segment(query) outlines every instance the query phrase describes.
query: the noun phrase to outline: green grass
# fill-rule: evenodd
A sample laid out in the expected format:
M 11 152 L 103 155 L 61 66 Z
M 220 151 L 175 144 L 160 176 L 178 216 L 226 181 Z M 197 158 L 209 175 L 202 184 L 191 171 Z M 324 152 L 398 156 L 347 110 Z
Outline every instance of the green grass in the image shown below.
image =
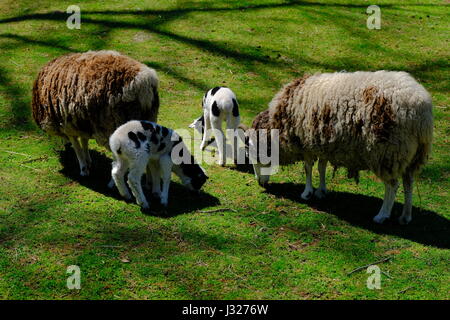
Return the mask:
M 449 1 L 377 1 L 382 13 L 382 30 L 367 30 L 366 23 L 368 2 L 360 0 L 310 1 L 108 1 L 108 5 L 95 1 L 81 1 L 82 25 L 80 30 L 67 30 L 65 10 L 71 1 L 2 0 L 0 7 L 0 299 L 369 299 L 448 299 L 450 290 L 450 232 L 449 71 Z M 383 187 L 371 173 L 363 173 L 359 185 L 348 179 L 344 171 L 338 171 L 333 179 L 330 169 L 327 183 L 332 192 L 324 202 L 299 200 L 305 178 L 301 164 L 283 168 L 274 178 L 268 191 L 258 186 L 251 173 L 211 165 L 206 167 L 210 178 L 200 199 L 192 199 L 187 191 L 174 180 L 167 216 L 142 214 L 137 205 L 124 202 L 117 193 L 106 190 L 111 157 L 92 141 L 95 170 L 91 178 L 81 180 L 72 150 L 65 151 L 61 142 L 42 133 L 34 124 L 30 116 L 31 87 L 38 70 L 49 60 L 68 52 L 113 48 L 157 69 L 161 83 L 160 123 L 173 128 L 185 128 L 201 111 L 201 98 L 205 90 L 216 85 L 227 85 L 235 91 L 239 99 L 243 122 L 249 124 L 257 113 L 263 110 L 282 85 L 305 72 L 347 71 L 388 69 L 408 71 L 429 90 L 434 100 L 435 134 L 432 158 L 421 174 L 414 192 L 413 222 L 403 228 L 392 222 L 380 227 L 370 221 L 382 205 Z M 366 289 L 366 270 L 348 275 L 349 271 L 389 256 L 391 261 L 379 265 L 383 273 L 380 291 Z M 82 290 L 67 290 L 66 285 L 66 267 L 74 264 L 80 266 L 82 274 Z M 400 215 L 403 193 L 400 189 L 393 215 Z M 224 212 L 203 213 L 218 208 L 233 208 Z

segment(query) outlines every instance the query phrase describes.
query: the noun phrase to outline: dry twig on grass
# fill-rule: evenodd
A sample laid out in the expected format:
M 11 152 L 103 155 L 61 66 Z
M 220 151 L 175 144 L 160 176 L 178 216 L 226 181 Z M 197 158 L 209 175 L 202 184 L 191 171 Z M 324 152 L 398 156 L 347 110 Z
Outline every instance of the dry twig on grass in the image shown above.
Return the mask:
M 212 213 L 228 211 L 236 212 L 238 211 L 230 208 L 220 208 L 218 209 L 209 210 L 199 211 L 201 213 Z
M 347 275 L 349 275 L 355 272 L 365 269 L 370 266 L 380 264 L 388 261 L 392 258 L 391 257 L 387 257 L 385 258 L 380 260 L 363 266 L 357 268 L 348 273 Z

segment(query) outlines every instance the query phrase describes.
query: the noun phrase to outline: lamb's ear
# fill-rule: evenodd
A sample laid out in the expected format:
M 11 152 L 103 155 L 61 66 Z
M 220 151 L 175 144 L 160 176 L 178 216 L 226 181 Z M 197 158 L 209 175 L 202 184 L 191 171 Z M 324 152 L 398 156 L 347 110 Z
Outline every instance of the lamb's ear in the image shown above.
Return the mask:
M 189 128 L 196 128 L 200 125 L 201 126 L 203 122 L 203 114 L 202 116 L 194 120 L 189 126 Z

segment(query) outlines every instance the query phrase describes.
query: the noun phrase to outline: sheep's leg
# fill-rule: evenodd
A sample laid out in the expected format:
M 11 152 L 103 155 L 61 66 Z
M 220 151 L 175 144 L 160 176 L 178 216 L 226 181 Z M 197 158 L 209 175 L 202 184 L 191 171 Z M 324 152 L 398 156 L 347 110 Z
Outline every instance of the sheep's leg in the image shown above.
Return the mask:
M 394 184 L 388 183 L 385 182 L 385 194 L 382 207 L 381 208 L 379 212 L 373 219 L 373 221 L 380 224 L 384 222 L 385 220 L 390 218 L 391 213 L 393 205 L 394 205 L 396 193 L 398 187 L 398 183 L 396 180 Z
M 312 183 L 312 171 L 313 163 L 315 162 L 309 161 L 305 161 L 305 165 L 306 181 L 305 189 L 301 196 L 301 198 L 305 200 L 309 200 L 313 194 L 314 191 Z
M 211 134 L 211 124 L 209 115 L 206 112 L 204 115 L 204 121 L 203 136 L 200 148 L 203 152 L 208 145 L 208 142 L 210 138 Z
M 409 171 L 404 174 L 402 178 L 403 182 L 404 194 L 405 199 L 402 214 L 399 219 L 399 223 L 403 225 L 407 224 L 411 221 L 412 217 L 412 202 L 413 180 L 413 173 Z
M 88 138 L 80 137 L 81 145 L 86 161 L 89 169 L 90 169 L 92 164 L 92 160 L 90 156 L 89 149 L 89 140 Z
M 314 195 L 318 198 L 321 199 L 325 197 L 327 192 L 326 187 L 326 170 L 327 160 L 321 159 L 319 159 L 318 166 L 319 173 L 320 177 L 320 181 L 319 188 L 315 191 Z
M 211 125 L 216 141 L 218 147 L 219 161 L 218 160 L 219 165 L 224 166 L 226 163 L 226 143 L 224 134 L 222 130 L 222 122 L 220 118 L 219 117 L 215 117 L 213 116 L 211 120 Z
M 89 175 L 89 171 L 85 156 L 82 148 L 79 142 L 77 137 L 70 136 L 68 137 L 74 149 L 79 163 L 80 169 L 80 175 L 83 176 L 87 176 Z
M 111 170 L 112 179 L 108 185 L 111 189 L 114 185 L 116 185 L 121 196 L 130 201 L 131 197 L 131 196 L 126 186 L 125 181 L 125 175 L 128 169 L 128 166 L 126 162 L 119 158 L 119 159 L 115 160 L 112 165 L 112 172 Z
M 147 183 L 148 183 L 151 176 L 152 184 L 152 193 L 154 197 L 162 198 L 161 197 L 161 175 L 159 163 L 156 161 L 152 160 L 148 162 L 147 169 Z
M 145 209 L 149 209 L 149 205 L 144 194 L 142 189 L 141 180 L 142 176 L 145 171 L 148 162 L 148 158 L 140 157 L 142 158 L 137 159 L 135 163 L 130 166 L 130 171 L 128 177 L 128 184 L 133 194 L 136 199 L 138 205 Z
M 162 183 L 161 204 L 166 207 L 167 207 L 168 203 L 168 196 L 171 179 L 172 166 L 173 164 L 169 155 L 165 156 L 160 157 L 160 163 L 161 173 Z

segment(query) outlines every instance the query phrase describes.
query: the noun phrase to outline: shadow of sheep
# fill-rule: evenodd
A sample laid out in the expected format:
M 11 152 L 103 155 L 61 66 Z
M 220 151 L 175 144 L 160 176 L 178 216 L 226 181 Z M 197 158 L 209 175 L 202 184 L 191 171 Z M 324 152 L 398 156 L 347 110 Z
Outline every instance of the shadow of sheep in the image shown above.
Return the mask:
M 67 177 L 94 191 L 121 201 L 127 201 L 119 195 L 117 188 L 109 189 L 107 185 L 111 178 L 111 166 L 112 160 L 102 153 L 95 150 L 90 150 L 90 154 L 93 162 L 93 166 L 89 177 L 81 177 L 79 174 L 79 167 L 73 150 L 68 143 L 63 150 L 57 150 L 58 155 L 63 168 L 60 172 Z M 171 217 L 213 206 L 220 204 L 219 199 L 202 191 L 198 194 L 194 194 L 185 187 L 179 183 L 172 181 L 170 187 L 168 208 L 161 207 L 159 200 L 151 198 L 151 191 L 143 189 L 147 199 L 151 199 L 151 211 L 143 211 L 144 213 L 163 217 Z M 135 204 L 134 199 L 129 203 Z M 143 180 L 143 186 L 145 185 Z
M 310 207 L 336 216 L 354 226 L 360 227 L 378 234 L 386 234 L 396 236 L 426 245 L 448 249 L 450 248 L 450 221 L 437 213 L 416 207 L 413 207 L 413 221 L 405 227 L 398 224 L 396 218 L 400 215 L 403 204 L 396 202 L 394 206 L 390 220 L 382 225 L 377 224 L 372 221 L 373 216 L 377 214 L 382 202 L 381 198 L 345 192 L 336 192 L 330 191 L 326 198 L 322 200 L 314 199 L 306 201 L 299 197 L 304 188 L 304 184 L 286 183 L 270 183 L 266 189 L 267 192 L 276 196 L 286 198 L 299 203 L 307 203 Z

